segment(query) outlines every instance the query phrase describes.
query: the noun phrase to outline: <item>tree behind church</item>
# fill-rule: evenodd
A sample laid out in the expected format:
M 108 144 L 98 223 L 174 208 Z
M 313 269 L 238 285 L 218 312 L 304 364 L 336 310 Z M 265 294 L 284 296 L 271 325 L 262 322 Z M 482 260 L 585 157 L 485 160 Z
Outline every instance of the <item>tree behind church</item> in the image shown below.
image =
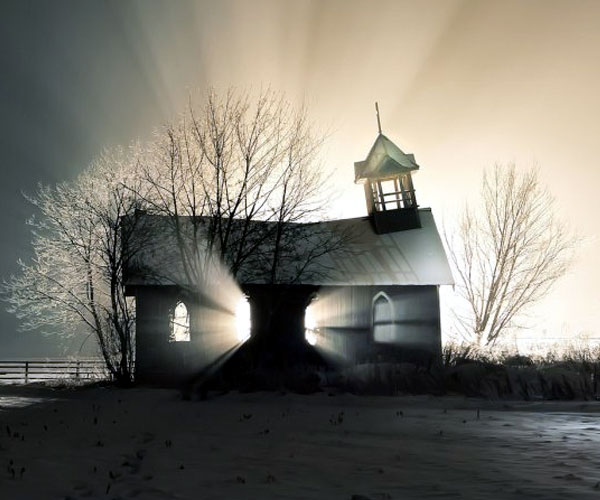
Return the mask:
M 537 303 L 551 290 L 552 286 L 567 270 L 571 261 L 576 238 L 557 217 L 554 201 L 547 189 L 540 185 L 537 171 L 533 169 L 520 173 L 514 165 L 497 166 L 489 173 L 484 174 L 479 205 L 466 206 L 459 218 L 456 232 L 444 234 L 456 275 L 458 292 L 467 305 L 464 312 L 457 314 L 458 324 L 465 338 L 479 346 L 492 346 L 510 330 L 520 326 L 519 320 L 524 312 Z
M 149 214 L 161 215 L 169 221 L 185 276 L 173 278 L 175 282 L 187 282 L 196 291 L 209 274 L 207 267 L 213 266 L 215 258 L 226 267 L 233 277 L 273 284 L 297 282 L 311 273 L 321 273 L 325 270 L 312 267 L 320 256 L 340 246 L 342 240 L 323 230 L 318 224 L 312 226 L 298 225 L 324 216 L 330 194 L 318 155 L 324 138 L 308 120 L 306 108 L 294 109 L 283 95 L 269 90 L 254 95 L 229 89 L 223 96 L 209 90 L 199 104 L 192 103 L 179 122 L 168 126 L 160 132 L 142 166 L 144 191 L 136 193 L 143 199 Z
M 133 380 L 135 311 L 134 306 L 125 295 L 123 271 L 134 256 L 136 247 L 129 240 L 135 229 L 135 215 L 139 202 L 126 186 L 136 185 L 135 167 L 138 151 L 133 147 L 127 150 L 108 150 L 74 181 L 51 186 L 40 186 L 36 194 L 27 198 L 37 210 L 37 216 L 31 219 L 33 256 L 30 262 L 19 262 L 21 272 L 3 283 L 2 294 L 8 305 L 8 309 L 20 319 L 24 329 L 58 329 L 64 335 L 89 332 L 95 339 L 110 375 L 119 383 L 126 384 Z M 138 239 L 136 245 L 144 243 Z
M 209 92 L 201 108 L 191 106 L 179 123 L 160 129 L 151 142 L 140 146 L 106 152 L 75 181 L 51 187 L 43 185 L 30 200 L 40 213 L 40 218 L 32 219 L 34 259 L 28 263 L 20 262 L 21 272 L 4 283 L 3 296 L 26 329 L 57 325 L 66 333 L 84 328 L 95 337 L 112 377 L 124 383 L 133 380 L 135 311 L 125 292 L 124 271 L 134 268 L 139 254 L 154 244 L 155 234 L 145 231 L 145 214 L 158 214 L 170 226 L 184 276 L 170 276 L 174 284 L 195 293 L 206 290 L 206 280 L 211 278 L 211 267 L 224 267 L 235 279 L 245 272 L 245 278 L 271 284 L 282 283 L 292 284 L 312 275 L 327 272 L 316 264 L 320 256 L 342 246 L 345 236 L 324 231 L 319 225 L 297 225 L 323 214 L 327 201 L 324 175 L 316 158 L 324 136 L 315 133 L 307 118 L 306 108 L 294 110 L 282 95 L 266 90 L 254 100 L 247 94 L 228 91 L 223 97 Z

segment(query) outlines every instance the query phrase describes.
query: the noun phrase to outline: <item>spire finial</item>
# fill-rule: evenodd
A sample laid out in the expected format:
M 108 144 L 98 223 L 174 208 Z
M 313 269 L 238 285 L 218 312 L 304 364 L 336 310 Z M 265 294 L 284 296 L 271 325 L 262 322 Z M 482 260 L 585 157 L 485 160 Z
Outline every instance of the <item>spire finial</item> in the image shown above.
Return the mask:
M 378 102 L 375 102 L 376 115 L 377 119 L 378 129 L 379 134 L 382 134 L 379 109 Z

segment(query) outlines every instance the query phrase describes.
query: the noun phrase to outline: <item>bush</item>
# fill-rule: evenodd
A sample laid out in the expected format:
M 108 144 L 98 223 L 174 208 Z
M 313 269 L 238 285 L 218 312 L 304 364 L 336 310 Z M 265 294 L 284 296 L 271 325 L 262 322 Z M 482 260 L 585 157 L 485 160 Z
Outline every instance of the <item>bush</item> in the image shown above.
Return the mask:
M 494 352 L 488 349 L 481 349 L 470 345 L 448 344 L 443 348 L 444 374 L 444 386 L 446 391 L 472 396 L 491 398 L 530 399 L 598 399 L 600 395 L 599 379 L 600 375 L 600 348 L 570 346 L 561 350 L 555 349 L 549 351 L 543 356 L 528 356 L 509 350 Z
M 527 356 L 511 350 L 495 351 L 478 348 L 470 345 L 446 344 L 442 351 L 442 363 L 416 363 L 385 360 L 367 362 L 335 370 L 312 367 L 276 370 L 246 366 L 244 371 L 238 366 L 228 376 L 210 377 L 197 380 L 184 391 L 184 397 L 192 398 L 195 392 L 201 396 L 211 391 L 239 390 L 243 391 L 282 390 L 306 394 L 322 390 L 347 392 L 358 394 L 394 395 L 403 394 L 458 394 L 489 399 L 553 400 L 560 399 L 600 399 L 600 348 L 583 347 L 549 351 L 543 356 Z

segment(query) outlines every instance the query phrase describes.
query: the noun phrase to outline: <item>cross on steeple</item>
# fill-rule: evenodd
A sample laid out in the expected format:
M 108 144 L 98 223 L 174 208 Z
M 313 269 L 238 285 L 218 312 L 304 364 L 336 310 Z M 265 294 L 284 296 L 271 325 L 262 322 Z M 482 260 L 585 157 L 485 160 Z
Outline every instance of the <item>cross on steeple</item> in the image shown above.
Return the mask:
M 378 128 L 378 132 L 381 136 L 382 132 L 380 117 L 378 102 L 375 102 L 376 115 Z

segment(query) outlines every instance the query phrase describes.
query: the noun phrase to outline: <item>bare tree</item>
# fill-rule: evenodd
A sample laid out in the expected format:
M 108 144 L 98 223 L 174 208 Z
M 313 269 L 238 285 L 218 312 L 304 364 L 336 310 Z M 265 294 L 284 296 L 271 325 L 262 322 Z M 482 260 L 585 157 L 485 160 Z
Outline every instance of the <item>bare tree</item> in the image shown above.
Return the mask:
M 207 93 L 200 106 L 190 103 L 189 109 L 178 124 L 169 126 L 159 134 L 143 165 L 144 192 L 136 193 L 144 199 L 149 213 L 166 216 L 176 240 L 186 282 L 198 290 L 215 258 L 224 264 L 234 278 L 255 279 L 265 283 L 293 283 L 315 270 L 311 266 L 320 256 L 340 246 L 342 240 L 316 224 L 309 230 L 306 225 L 298 225 L 323 215 L 326 201 L 322 196 L 326 191 L 326 179 L 317 158 L 324 137 L 316 133 L 308 120 L 306 108 L 294 109 L 282 95 L 269 90 L 262 92 L 254 99 L 247 93 L 240 93 L 230 90 L 220 97 L 213 91 Z
M 135 228 L 135 211 L 139 202 L 124 185 L 136 183 L 130 166 L 137 153 L 132 149 L 127 151 L 115 150 L 104 154 L 74 182 L 58 184 L 54 187 L 40 186 L 37 193 L 27 198 L 38 210 L 39 216 L 31 220 L 34 256 L 31 262 L 20 262 L 20 274 L 3 283 L 2 294 L 12 312 L 21 320 L 23 329 L 33 329 L 50 325 L 60 326 L 64 334 L 80 331 L 82 327 L 94 335 L 109 372 L 118 383 L 128 383 L 132 380 L 134 360 L 133 353 L 135 310 L 125 295 L 123 272 L 135 254 L 134 246 L 129 244 Z
M 66 333 L 84 327 L 95 336 L 110 373 L 120 382 L 130 382 L 133 376 L 135 311 L 125 292 L 126 274 L 139 272 L 152 279 L 162 272 L 175 284 L 193 293 L 202 293 L 216 271 L 225 270 L 235 278 L 270 283 L 294 283 L 307 276 L 325 271 L 317 264 L 320 256 L 341 246 L 343 237 L 319 225 L 299 225 L 322 213 L 325 200 L 320 198 L 325 180 L 316 159 L 323 137 L 313 132 L 305 109 L 294 110 L 281 95 L 266 90 L 255 101 L 247 94 L 230 91 L 221 97 L 210 91 L 201 108 L 191 106 L 180 122 L 157 132 L 155 139 L 142 147 L 107 152 L 74 182 L 41 188 L 29 199 L 42 216 L 32 220 L 34 259 L 28 263 L 20 262 L 21 273 L 3 283 L 3 295 L 10 308 L 23 322 L 24 329 L 60 324 Z M 167 244 L 176 243 L 175 265 L 156 269 L 146 265 L 148 255 L 155 255 L 164 229 L 151 224 L 168 224 Z
M 494 345 L 510 327 L 516 327 L 519 316 L 548 293 L 554 283 L 566 272 L 571 261 L 576 239 L 556 217 L 553 198 L 547 190 L 541 186 L 535 168 L 520 174 L 513 164 L 506 167 L 496 166 L 490 174 L 484 173 L 481 195 L 481 204 L 476 206 L 466 206 L 459 220 L 456 234 L 445 233 L 446 242 L 456 273 L 458 291 L 468 304 L 466 316 L 459 316 L 459 322 L 466 335 L 479 345 Z

